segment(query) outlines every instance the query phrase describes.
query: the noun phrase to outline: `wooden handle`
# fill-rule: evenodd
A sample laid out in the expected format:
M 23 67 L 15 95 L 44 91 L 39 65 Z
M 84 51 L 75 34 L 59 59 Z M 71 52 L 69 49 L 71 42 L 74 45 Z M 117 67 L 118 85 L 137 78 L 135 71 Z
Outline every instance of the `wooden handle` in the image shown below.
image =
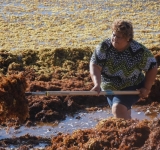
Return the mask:
M 26 92 L 25 94 L 26 96 L 31 95 L 39 95 L 54 96 L 71 96 L 69 95 L 75 96 L 80 95 L 78 96 L 83 95 L 81 96 L 88 95 L 97 95 L 97 92 L 95 91 L 46 91 L 42 92 Z M 98 94 L 101 95 L 138 95 L 139 93 L 139 91 L 119 91 L 105 90 L 107 91 L 102 91 Z

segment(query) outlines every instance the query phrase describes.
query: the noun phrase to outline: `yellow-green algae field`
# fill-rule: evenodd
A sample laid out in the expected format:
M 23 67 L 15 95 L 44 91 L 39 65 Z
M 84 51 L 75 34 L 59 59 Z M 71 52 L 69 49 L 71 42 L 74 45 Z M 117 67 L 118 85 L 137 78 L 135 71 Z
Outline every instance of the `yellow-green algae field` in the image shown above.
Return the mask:
M 23 0 L 5 1 L 1 0 L 0 26 L 1 32 L 0 31 L 1 43 L 1 49 L 10 50 L 22 50 L 30 49 L 37 50 L 45 48 L 49 48 L 53 49 L 57 48 L 80 47 L 89 47 L 93 48 L 103 39 L 110 36 L 111 32 L 110 27 L 111 24 L 115 19 L 120 18 L 127 19 L 133 22 L 135 33 L 135 39 L 143 43 L 149 48 L 155 47 L 159 45 L 160 35 L 160 5 L 159 1 L 135 0 L 131 1 L 123 0 L 124 1 L 116 0 L 111 0 L 107 1 L 103 0 L 86 0 L 88 1 L 80 0 L 65 0 L 61 1 L 47 0 L 39 0 L 27 1 Z
M 97 44 L 104 39 L 111 36 L 111 32 L 110 26 L 113 21 L 118 18 L 127 19 L 133 22 L 134 30 L 134 39 L 140 42 L 153 51 L 154 55 L 158 52 L 160 45 L 160 5 L 159 1 L 135 0 L 122 0 L 124 1 L 116 0 L 111 0 L 107 1 L 103 0 L 61 0 L 57 1 L 51 0 L 35 0 L 31 1 L 23 0 L 5 1 L 1 0 L 0 3 L 0 48 L 2 52 L 9 53 L 9 57 L 5 58 L 5 61 L 2 56 L 0 59 L 2 65 L 0 66 L 1 72 L 6 73 L 7 68 L 15 68 L 19 66 L 16 61 L 22 58 L 23 62 L 23 65 L 29 65 L 36 70 L 41 70 L 47 68 L 48 72 L 53 71 L 53 66 L 60 66 L 65 68 L 73 69 L 72 65 L 76 62 L 74 55 L 77 55 L 81 59 L 88 62 L 92 52 Z
M 19 98 L 15 87 L 19 88 L 16 79 L 20 77 L 13 78 L 8 76 L 24 72 L 27 85 L 29 86 L 25 89 L 21 89 L 20 92 L 36 91 L 57 90 L 90 90 L 93 85 L 89 73 L 89 62 L 91 55 L 97 44 L 106 38 L 110 37 L 112 32 L 110 28 L 113 21 L 119 18 L 128 20 L 132 22 L 134 29 L 134 39 L 143 44 L 152 51 L 156 58 L 159 66 L 160 62 L 160 0 L 33 0 L 29 1 L 25 0 L 0 0 L 0 80 L 7 84 L 4 80 L 11 81 L 10 83 L 14 83 L 10 89 L 10 93 L 14 91 L 14 95 L 8 96 L 8 100 L 6 103 L 3 95 L 8 93 L 2 89 L 2 82 L 0 85 L 0 121 L 5 120 L 3 108 L 7 109 L 12 108 L 7 115 L 12 117 L 19 112 L 27 113 L 29 114 L 20 114 L 20 116 L 30 116 L 26 119 L 25 126 L 30 126 L 35 125 L 35 121 L 44 123 L 51 122 L 55 125 L 60 120 L 64 120 L 67 113 L 74 113 L 80 110 L 87 111 L 102 110 L 97 104 L 105 102 L 104 97 L 49 97 L 30 96 L 25 99 L 21 99 L 24 95 L 21 93 Z M 53 138 L 38 137 L 27 134 L 20 137 L 16 137 L 16 133 L 20 132 L 18 123 L 13 121 L 11 124 L 15 126 L 14 137 L 6 139 L 0 136 L 0 147 L 5 148 L 9 147 L 14 144 L 21 149 L 33 149 L 36 144 L 42 142 L 48 142 L 48 149 L 86 149 L 90 150 L 99 149 L 145 149 L 160 149 L 160 140 L 159 135 L 160 131 L 159 126 L 159 120 L 149 121 L 130 120 L 128 121 L 112 119 L 113 118 L 99 122 L 97 128 L 75 131 L 74 134 L 65 136 L 62 132 Z M 141 111 L 143 110 L 152 114 L 159 114 L 160 110 L 160 67 L 154 84 L 149 97 L 145 101 L 140 103 Z M 15 105 L 17 99 L 25 101 L 24 108 Z M 4 127 L 0 126 L 1 128 L 0 135 L 4 134 Z M 47 132 L 52 131 L 50 126 Z M 76 120 L 81 120 L 79 115 Z M 98 127 L 103 125 L 103 130 Z M 26 130 L 23 128 L 22 133 Z M 103 135 L 103 139 L 99 138 Z M 18 108 L 22 110 L 16 110 Z

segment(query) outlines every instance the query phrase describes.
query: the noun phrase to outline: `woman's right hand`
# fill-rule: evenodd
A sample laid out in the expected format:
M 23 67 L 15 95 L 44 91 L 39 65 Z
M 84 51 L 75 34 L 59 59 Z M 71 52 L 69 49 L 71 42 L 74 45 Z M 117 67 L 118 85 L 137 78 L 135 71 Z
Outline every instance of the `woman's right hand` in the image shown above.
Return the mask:
M 96 91 L 98 96 L 99 96 L 99 94 L 101 90 L 100 85 L 96 85 L 90 90 L 92 91 Z

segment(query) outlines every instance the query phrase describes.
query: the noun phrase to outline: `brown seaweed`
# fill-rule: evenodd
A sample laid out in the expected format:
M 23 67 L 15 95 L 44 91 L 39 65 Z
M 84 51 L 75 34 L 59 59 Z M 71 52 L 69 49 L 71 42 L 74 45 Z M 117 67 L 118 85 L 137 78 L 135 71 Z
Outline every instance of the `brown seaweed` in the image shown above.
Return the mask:
M 25 91 L 27 86 L 26 81 L 23 75 L 21 73 L 17 75 L 3 76 L 5 75 L 0 76 L 0 104 L 1 108 L 0 117 L 0 121 L 1 123 L 6 121 L 10 119 L 16 118 L 18 117 L 20 121 L 21 122 L 25 121 L 28 116 L 28 102 L 26 98 L 25 97 Z

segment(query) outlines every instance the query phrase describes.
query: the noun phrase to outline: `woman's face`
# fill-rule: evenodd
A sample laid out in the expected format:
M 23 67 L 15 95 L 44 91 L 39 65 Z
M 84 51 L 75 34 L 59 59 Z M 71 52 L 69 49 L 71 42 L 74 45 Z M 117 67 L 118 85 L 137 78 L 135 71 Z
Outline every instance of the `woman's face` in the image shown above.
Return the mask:
M 115 31 L 112 32 L 111 41 L 113 46 L 119 51 L 121 51 L 125 50 L 128 46 L 129 42 L 129 38 L 124 37 L 120 32 L 113 32 Z

